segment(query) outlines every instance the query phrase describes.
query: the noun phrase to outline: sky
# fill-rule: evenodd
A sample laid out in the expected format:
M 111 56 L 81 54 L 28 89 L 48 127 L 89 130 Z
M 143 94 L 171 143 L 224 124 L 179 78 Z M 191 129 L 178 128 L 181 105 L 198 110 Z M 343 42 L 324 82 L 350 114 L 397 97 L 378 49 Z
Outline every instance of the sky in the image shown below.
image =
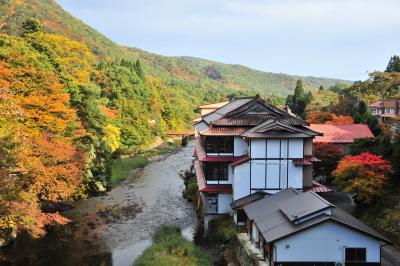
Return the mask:
M 140 48 L 147 51 L 169 56 L 194 56 L 230 64 L 240 64 L 263 71 L 308 76 L 330 77 L 351 80 L 366 80 L 369 71 L 384 70 L 391 56 L 400 53 L 400 0 L 217 0 L 56 0 L 63 8 L 116 42 L 127 46 Z

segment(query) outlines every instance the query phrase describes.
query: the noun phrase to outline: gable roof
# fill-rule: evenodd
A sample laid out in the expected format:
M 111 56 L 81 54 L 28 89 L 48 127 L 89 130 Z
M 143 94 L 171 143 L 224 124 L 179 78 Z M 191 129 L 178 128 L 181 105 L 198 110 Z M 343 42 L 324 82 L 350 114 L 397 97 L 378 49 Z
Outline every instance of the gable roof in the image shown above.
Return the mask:
M 315 213 L 326 209 L 334 207 L 333 205 L 314 193 L 313 191 L 308 193 L 302 193 L 297 196 L 295 201 L 288 199 L 278 203 L 280 209 L 291 222 L 297 221 Z
M 382 102 L 383 101 L 379 100 L 374 102 L 370 105 L 368 106 L 371 108 L 382 108 Z
M 203 115 L 200 120 L 196 120 L 195 126 L 200 135 L 209 136 L 240 136 L 248 138 L 284 137 L 304 138 L 318 136 L 321 134 L 304 126 L 308 125 L 307 121 L 301 119 L 262 100 L 258 95 L 254 97 L 244 97 L 235 99 L 210 113 Z
M 225 101 L 221 102 L 207 104 L 204 104 L 199 106 L 199 109 L 216 109 L 221 107 L 229 103 L 229 101 Z
M 285 137 L 292 137 L 297 138 L 295 137 L 301 138 L 317 136 L 322 135 L 318 132 L 314 131 L 302 126 L 291 125 L 292 120 L 286 119 L 282 119 L 276 118 L 274 119 L 270 119 L 259 125 L 241 134 L 241 136 L 251 138 L 260 138 L 267 137 L 271 138 L 278 137 L 280 138 Z
M 251 203 L 243 207 L 249 219 L 254 221 L 267 242 L 273 242 L 279 240 L 317 225 L 328 221 L 332 221 L 352 229 L 384 242 L 391 243 L 385 238 L 374 230 L 351 215 L 341 210 L 328 202 L 315 193 L 311 192 L 302 193 L 290 188 Z M 311 218 L 298 223 L 293 222 L 299 219 L 290 219 L 291 215 L 301 213 L 302 217 L 316 215 Z M 321 211 L 328 208 L 331 208 L 331 215 L 328 215 Z
M 352 143 L 355 139 L 360 138 L 364 138 L 375 137 L 367 125 L 363 124 L 348 124 L 344 125 L 322 124 L 310 124 L 308 127 L 309 129 L 323 133 L 323 136 L 319 136 L 314 139 L 314 143 Z

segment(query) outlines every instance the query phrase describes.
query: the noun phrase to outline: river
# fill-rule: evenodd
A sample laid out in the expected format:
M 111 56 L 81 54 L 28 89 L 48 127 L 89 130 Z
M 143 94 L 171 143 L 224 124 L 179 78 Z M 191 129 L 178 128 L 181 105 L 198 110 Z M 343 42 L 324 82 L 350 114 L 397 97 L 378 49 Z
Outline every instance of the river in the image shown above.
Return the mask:
M 67 226 L 59 226 L 51 230 L 43 239 L 35 240 L 28 237 L 20 236 L 11 248 L 0 251 L 0 255 L 13 261 L 10 265 L 45 265 L 76 266 L 80 265 L 125 266 L 130 265 L 151 243 L 151 237 L 155 229 L 162 224 L 175 224 L 179 226 L 186 238 L 192 239 L 197 223 L 196 216 L 192 205 L 182 198 L 183 182 L 180 178 L 179 174 L 191 166 L 194 145 L 191 141 L 188 146 L 183 148 L 179 152 L 166 156 L 160 156 L 152 161 L 149 165 L 142 169 L 134 171 L 129 178 L 103 196 L 94 197 L 78 202 L 75 208 L 64 213 L 64 215 L 73 221 Z

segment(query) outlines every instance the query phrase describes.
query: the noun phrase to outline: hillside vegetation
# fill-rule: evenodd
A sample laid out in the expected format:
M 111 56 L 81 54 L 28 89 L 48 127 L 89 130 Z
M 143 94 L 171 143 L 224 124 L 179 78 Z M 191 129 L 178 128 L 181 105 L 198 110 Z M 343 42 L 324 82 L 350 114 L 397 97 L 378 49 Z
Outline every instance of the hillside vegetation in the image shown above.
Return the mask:
M 280 74 L 265 73 L 240 66 L 222 64 L 200 59 L 184 57 L 164 57 L 133 48 L 128 48 L 118 45 L 64 11 L 53 0 L 0 0 L 0 85 L 0 168 L 0 247 L 22 229 L 35 237 L 44 236 L 47 225 L 69 222 L 56 211 L 76 200 L 103 191 L 110 186 L 110 162 L 122 155 L 132 157 L 153 141 L 155 136 L 162 136 L 167 129 L 178 130 L 190 128 L 196 107 L 202 103 L 217 101 L 238 95 L 248 95 L 257 93 L 276 103 L 283 103 L 283 99 L 278 97 L 287 95 L 294 87 L 296 77 Z M 305 78 L 303 83 L 306 90 L 317 89 L 321 84 L 328 87 L 342 81 L 329 79 Z
M 20 35 L 22 31 L 20 26 L 22 18 L 31 17 L 38 18 L 46 32 L 62 35 L 84 44 L 91 49 L 94 54 L 104 60 L 118 61 L 123 59 L 134 61 L 139 59 L 142 63 L 145 73 L 156 77 L 172 88 L 183 87 L 189 90 L 204 88 L 207 93 L 220 93 L 215 98 L 220 98 L 233 93 L 248 94 L 258 93 L 264 96 L 286 96 L 293 91 L 296 81 L 299 77 L 282 74 L 267 73 L 236 65 L 229 65 L 201 59 L 188 57 L 167 57 L 149 53 L 139 49 L 125 47 L 118 45 L 82 22 L 64 11 L 54 0 L 0 0 L 0 31 L 7 34 Z M 303 77 L 305 90 L 316 90 L 321 85 L 329 87 L 339 83 L 349 84 L 349 82 L 335 79 L 308 77 Z M 205 92 L 197 94 L 202 101 L 207 101 L 209 97 Z

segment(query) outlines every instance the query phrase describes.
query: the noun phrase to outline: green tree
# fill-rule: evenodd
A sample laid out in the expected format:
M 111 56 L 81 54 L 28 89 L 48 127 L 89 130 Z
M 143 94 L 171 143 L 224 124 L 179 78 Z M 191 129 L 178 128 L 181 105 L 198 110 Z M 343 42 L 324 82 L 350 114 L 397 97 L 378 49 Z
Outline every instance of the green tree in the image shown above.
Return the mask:
M 390 59 L 386 69 L 385 72 L 390 72 L 388 73 L 395 72 L 400 72 L 400 57 L 396 55 L 395 55 L 390 58 Z
M 41 31 L 42 30 L 40 22 L 37 19 L 33 18 L 27 18 L 22 22 L 23 34 L 24 35 Z
M 312 92 L 305 93 L 303 86 L 302 80 L 298 79 L 300 80 L 297 80 L 295 90 L 293 95 L 289 95 L 286 100 L 286 105 L 289 106 L 293 113 L 303 118 L 305 118 L 306 114 L 306 109 L 307 105 L 311 102 L 313 97 L 311 93 Z
M 143 81 L 144 79 L 144 73 L 140 62 L 139 59 L 138 59 L 135 64 L 135 70 L 139 78 L 140 77 Z

